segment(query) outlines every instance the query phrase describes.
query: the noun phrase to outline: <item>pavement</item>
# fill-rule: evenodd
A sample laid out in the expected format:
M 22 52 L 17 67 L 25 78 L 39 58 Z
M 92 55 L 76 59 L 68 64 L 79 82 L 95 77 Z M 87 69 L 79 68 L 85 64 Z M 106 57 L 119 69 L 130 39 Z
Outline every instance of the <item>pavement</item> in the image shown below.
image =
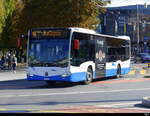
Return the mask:
M 3 81 L 12 81 L 17 80 L 26 79 L 26 64 L 24 63 L 19 63 L 17 64 L 16 73 L 13 72 L 13 70 L 0 70 L 0 82 Z
M 150 68 L 147 63 L 143 63 L 141 64 L 131 64 L 131 70 L 128 74 L 128 77 L 135 75 L 136 77 L 141 78 L 150 78 Z M 150 96 L 146 96 L 144 97 L 143 97 L 142 101 L 142 105 L 147 108 L 150 108 Z

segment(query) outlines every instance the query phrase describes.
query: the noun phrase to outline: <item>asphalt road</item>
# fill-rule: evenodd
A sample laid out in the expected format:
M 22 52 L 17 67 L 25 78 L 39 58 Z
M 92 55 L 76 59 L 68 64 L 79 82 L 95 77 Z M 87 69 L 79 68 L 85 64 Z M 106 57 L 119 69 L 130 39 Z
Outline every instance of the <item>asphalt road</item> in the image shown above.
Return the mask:
M 141 100 L 146 96 L 150 96 L 150 78 L 144 78 L 144 74 L 145 75 L 149 74 L 149 69 L 146 69 L 147 73 L 137 73 L 143 70 L 143 65 L 134 65 L 131 70 L 136 70 L 135 74 L 130 74 L 126 75 L 121 78 L 117 79 L 113 78 L 104 80 L 97 80 L 89 85 L 84 85 L 81 83 L 58 83 L 52 86 L 48 86 L 45 82 L 39 81 L 28 81 L 24 79 L 8 81 L 0 81 L 0 113 L 28 113 L 32 112 L 41 113 L 48 113 L 55 112 L 53 113 L 62 112 L 60 113 L 85 112 L 95 113 L 97 112 L 101 113 L 112 112 L 110 113 L 117 112 L 136 112 L 134 113 L 141 112 L 150 112 L 150 108 L 142 107 Z M 19 74 L 24 75 L 25 71 L 20 71 Z

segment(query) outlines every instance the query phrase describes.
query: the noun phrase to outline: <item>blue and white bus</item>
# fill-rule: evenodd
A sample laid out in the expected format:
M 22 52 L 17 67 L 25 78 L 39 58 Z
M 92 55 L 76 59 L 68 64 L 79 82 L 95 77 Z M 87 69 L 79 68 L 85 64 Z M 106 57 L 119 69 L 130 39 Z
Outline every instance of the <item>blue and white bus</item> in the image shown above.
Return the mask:
M 92 30 L 74 27 L 70 28 L 36 28 L 29 30 L 28 35 L 28 50 L 27 60 L 28 64 L 27 73 L 27 80 L 38 80 L 45 81 L 51 84 L 59 81 L 66 82 L 83 82 L 88 85 L 93 79 L 100 78 L 106 78 L 114 76 L 119 77 L 122 75 L 127 74 L 130 70 L 130 55 L 131 57 L 130 48 L 130 38 L 126 36 L 122 36 L 118 37 L 106 35 L 99 34 Z

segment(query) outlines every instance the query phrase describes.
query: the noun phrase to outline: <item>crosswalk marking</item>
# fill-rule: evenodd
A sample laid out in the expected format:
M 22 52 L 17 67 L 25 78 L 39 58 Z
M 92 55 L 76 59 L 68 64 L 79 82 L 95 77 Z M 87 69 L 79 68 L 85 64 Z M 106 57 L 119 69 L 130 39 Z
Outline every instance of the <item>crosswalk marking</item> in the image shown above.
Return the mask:
M 142 70 L 141 69 L 140 74 L 144 74 L 142 75 L 146 74 L 146 70 Z
M 104 104 L 99 105 L 95 105 L 95 106 L 100 107 L 111 107 L 115 108 L 123 106 L 127 106 L 131 105 L 140 104 L 142 102 L 140 101 L 137 101 L 133 102 L 128 102 L 118 103 L 120 102 L 116 103 L 118 102 L 114 103 Z
M 133 70 L 128 73 L 130 75 L 135 74 L 135 70 Z
M 140 71 L 135 70 L 131 70 L 128 74 L 129 75 L 139 74 L 144 75 L 149 73 L 145 70 L 138 70 Z

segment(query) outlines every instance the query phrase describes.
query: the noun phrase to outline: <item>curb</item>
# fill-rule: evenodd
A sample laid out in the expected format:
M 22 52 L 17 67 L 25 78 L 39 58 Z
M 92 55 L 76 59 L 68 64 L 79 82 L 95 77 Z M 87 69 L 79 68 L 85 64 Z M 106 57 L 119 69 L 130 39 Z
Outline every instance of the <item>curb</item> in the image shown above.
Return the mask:
M 142 104 L 144 106 L 150 108 L 150 97 L 143 97 Z

